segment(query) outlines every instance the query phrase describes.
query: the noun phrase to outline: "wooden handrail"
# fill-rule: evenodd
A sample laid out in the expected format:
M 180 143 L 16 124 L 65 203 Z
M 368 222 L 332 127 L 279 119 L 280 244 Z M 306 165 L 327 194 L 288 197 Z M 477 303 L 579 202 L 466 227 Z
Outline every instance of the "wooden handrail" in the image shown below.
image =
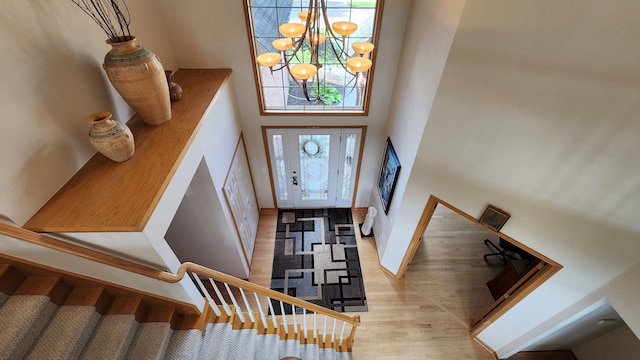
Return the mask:
M 159 279 L 163 273 L 168 274 L 161 270 L 142 265 L 128 260 L 123 259 L 97 251 L 56 239 L 46 235 L 15 226 L 0 222 L 0 234 L 58 251 L 76 256 L 110 266 L 152 278 Z
M 259 294 L 283 301 L 301 308 L 305 308 L 314 312 L 330 316 L 339 320 L 356 325 L 359 324 L 359 318 L 357 315 L 353 317 L 339 313 L 323 307 L 268 288 L 219 272 L 191 262 L 184 262 L 180 267 L 175 275 L 164 272 L 159 279 L 166 282 L 176 282 L 182 279 L 187 271 L 193 272 L 199 275 L 204 276 L 241 288 L 255 292 Z
M 156 269 L 80 246 L 62 241 L 43 234 L 38 233 L 19 227 L 0 222 L 0 234 L 69 254 L 124 270 L 169 283 L 175 283 L 183 279 L 188 271 L 220 281 L 225 282 L 230 285 L 252 291 L 256 293 L 289 303 L 299 307 L 332 317 L 351 324 L 356 328 L 360 323 L 360 317 L 356 315 L 352 317 L 294 297 L 211 269 L 194 263 L 188 262 L 183 263 L 175 274 Z

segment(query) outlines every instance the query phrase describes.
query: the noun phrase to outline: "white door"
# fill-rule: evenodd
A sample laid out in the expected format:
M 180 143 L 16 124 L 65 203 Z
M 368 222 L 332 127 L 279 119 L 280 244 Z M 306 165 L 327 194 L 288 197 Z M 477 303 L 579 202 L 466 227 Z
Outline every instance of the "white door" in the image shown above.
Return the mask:
M 259 211 L 251 178 L 246 155 L 244 149 L 244 144 L 241 142 L 234 158 L 224 186 L 225 195 L 232 212 L 233 216 L 242 244 L 248 263 L 251 262 L 259 218 Z
M 272 176 L 274 183 L 278 208 L 350 207 L 352 203 L 360 146 L 362 128 L 333 128 L 307 129 L 291 128 L 289 129 L 267 129 L 267 138 L 270 154 Z

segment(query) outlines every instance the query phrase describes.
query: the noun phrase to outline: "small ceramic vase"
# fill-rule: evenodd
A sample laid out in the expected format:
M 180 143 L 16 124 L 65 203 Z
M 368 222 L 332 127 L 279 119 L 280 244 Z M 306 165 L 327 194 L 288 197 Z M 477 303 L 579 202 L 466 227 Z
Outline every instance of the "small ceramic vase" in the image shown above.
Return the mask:
M 165 73 L 167 80 L 169 90 L 170 98 L 171 101 L 176 101 L 182 98 L 183 91 L 181 86 L 175 82 L 174 78 L 174 74 L 173 71 L 169 70 L 165 70 Z
M 123 162 L 129 159 L 134 155 L 135 149 L 135 145 L 133 135 L 128 126 L 119 121 L 111 120 L 112 114 L 108 112 L 100 112 L 89 116 L 86 121 L 92 125 L 89 134 L 90 142 L 96 150 L 111 160 L 118 162 Z

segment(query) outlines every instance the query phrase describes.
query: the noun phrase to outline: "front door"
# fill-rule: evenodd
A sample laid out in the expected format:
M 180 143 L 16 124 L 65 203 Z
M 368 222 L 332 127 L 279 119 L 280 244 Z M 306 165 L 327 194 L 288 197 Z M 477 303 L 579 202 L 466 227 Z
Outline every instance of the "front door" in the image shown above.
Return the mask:
M 362 128 L 292 128 L 282 129 L 268 128 L 266 132 L 270 155 L 272 179 L 274 179 L 274 189 L 278 208 L 351 207 L 358 163 Z

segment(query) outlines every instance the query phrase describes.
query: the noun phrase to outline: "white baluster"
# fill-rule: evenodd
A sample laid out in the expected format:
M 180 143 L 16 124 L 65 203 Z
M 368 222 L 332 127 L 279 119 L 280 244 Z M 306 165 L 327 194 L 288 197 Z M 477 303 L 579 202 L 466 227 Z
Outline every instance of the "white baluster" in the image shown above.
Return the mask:
M 317 338 L 317 313 L 314 312 L 313 323 L 313 336 L 314 342 Z
M 303 333 L 305 341 L 307 338 L 307 327 L 306 308 L 303 308 L 303 329 L 304 333 Z
M 324 344 L 326 341 L 326 329 L 327 321 L 327 317 L 328 316 L 324 315 L 324 319 L 323 332 L 322 343 Z
M 286 333 L 288 336 L 288 325 L 286 319 L 283 302 L 279 300 L 281 312 L 281 316 L 283 323 L 285 335 Z
M 262 323 L 264 328 L 267 329 L 267 323 L 265 315 L 260 303 L 259 297 L 258 297 L 257 293 L 253 292 L 260 315 Z
M 228 294 L 229 295 L 236 310 L 236 313 L 243 324 L 245 323 L 245 318 L 242 312 L 242 310 L 238 304 L 238 303 L 230 289 L 229 285 L 226 283 L 224 283 L 226 289 Z
M 338 345 L 342 346 L 344 337 L 344 333 L 346 324 L 347 323 L 343 321 L 342 324 L 342 328 L 340 338 L 340 344 Z
M 209 278 L 209 281 L 213 288 L 224 309 L 227 316 L 231 316 L 232 314 L 231 310 L 226 301 L 222 295 L 215 282 L 213 279 Z
M 269 309 L 270 309 L 271 316 L 272 320 L 272 324 L 274 328 L 275 329 L 279 328 L 278 327 L 277 321 L 273 307 L 272 301 L 271 301 L 270 297 L 267 297 Z
M 333 326 L 331 336 L 331 342 L 334 343 L 335 339 L 336 323 L 336 318 L 334 318 Z
M 205 296 L 211 308 L 217 316 L 221 316 L 221 312 L 217 305 L 210 295 L 208 291 L 204 286 L 197 274 L 193 273 L 191 273 L 191 274 L 195 280 L 198 286 Z
M 292 303 L 292 313 L 293 319 L 294 333 L 297 334 L 298 332 L 297 322 L 296 315 L 296 310 L 294 305 Z
M 241 288 L 239 288 L 240 292 L 247 310 L 247 313 L 249 317 L 252 324 L 255 323 L 255 318 L 252 310 L 245 295 L 244 290 Z

